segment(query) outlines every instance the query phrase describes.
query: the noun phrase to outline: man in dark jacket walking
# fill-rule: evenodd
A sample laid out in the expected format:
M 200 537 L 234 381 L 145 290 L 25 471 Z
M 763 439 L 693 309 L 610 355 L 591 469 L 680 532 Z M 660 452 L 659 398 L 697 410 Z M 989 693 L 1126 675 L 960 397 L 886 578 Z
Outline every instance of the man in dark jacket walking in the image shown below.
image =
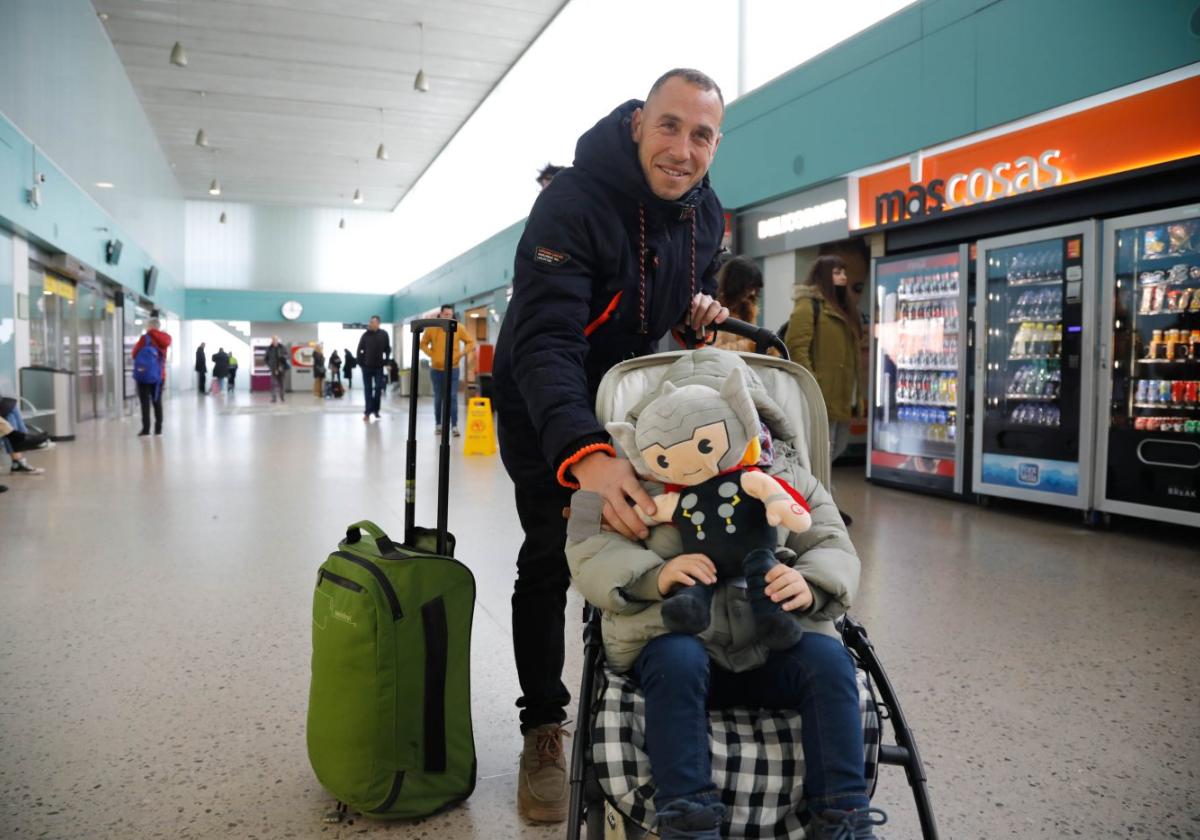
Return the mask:
M 526 538 L 518 556 L 513 606 L 513 637 L 520 686 L 521 726 L 525 740 L 518 780 L 518 810 L 530 820 L 565 820 L 568 798 L 561 725 L 570 696 L 562 681 L 566 594 L 570 576 L 564 553 L 566 522 L 562 515 L 574 487 L 594 491 L 604 499 L 604 518 L 618 531 L 633 538 L 647 533 L 629 499 L 649 511 L 653 508 L 628 461 L 618 458 L 592 408 L 600 379 L 618 361 L 654 352 L 658 341 L 674 327 L 686 324 L 697 328 L 726 319 L 728 312 L 715 301 L 715 262 L 725 226 L 721 206 L 706 177 L 720 139 L 723 99 L 714 81 L 695 70 L 672 70 L 655 82 L 645 103 L 633 99 L 620 106 L 578 139 L 574 166 L 559 173 L 534 203 L 515 259 L 514 292 L 495 350 L 494 382 L 502 460 L 515 485 L 516 506 Z
M 372 415 L 376 418 L 380 419 L 381 395 L 385 385 L 384 366 L 391 355 L 390 339 L 387 333 L 380 329 L 380 317 L 374 314 L 369 321 L 368 328 L 362 335 L 358 346 L 357 359 L 358 366 L 362 369 L 366 404 L 363 418 L 364 422 L 369 422 Z
M 281 342 L 278 336 L 273 336 L 270 344 L 265 352 L 265 361 L 270 375 L 271 393 L 271 402 L 285 401 L 284 384 L 286 372 L 290 367 L 289 351 L 287 346 Z
M 229 356 L 222 346 L 212 357 L 213 365 L 213 384 L 212 391 L 217 394 L 221 392 L 223 384 L 229 375 Z
M 205 343 L 202 341 L 196 351 L 195 364 L 194 369 L 197 374 L 198 386 L 198 392 L 203 396 L 206 392 L 205 384 L 207 369 L 207 359 L 205 353 Z

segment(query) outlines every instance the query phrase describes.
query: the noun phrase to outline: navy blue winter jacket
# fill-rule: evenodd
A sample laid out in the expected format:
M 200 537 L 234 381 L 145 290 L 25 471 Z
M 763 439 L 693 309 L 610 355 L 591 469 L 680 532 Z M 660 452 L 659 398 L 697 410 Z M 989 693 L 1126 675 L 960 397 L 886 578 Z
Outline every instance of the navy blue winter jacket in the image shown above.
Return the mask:
M 654 352 L 659 339 L 682 322 L 694 293 L 716 294 L 715 262 L 724 230 L 724 213 L 707 177 L 683 199 L 671 203 L 655 197 L 644 178 L 631 132 L 632 113 L 644 103 L 633 99 L 614 110 L 579 139 L 573 167 L 560 172 L 535 202 L 517 249 L 512 298 L 495 348 L 494 391 L 500 429 L 501 454 L 508 472 L 517 484 L 551 481 L 563 463 L 588 444 L 609 441 L 594 413 L 593 404 L 602 374 L 621 360 Z

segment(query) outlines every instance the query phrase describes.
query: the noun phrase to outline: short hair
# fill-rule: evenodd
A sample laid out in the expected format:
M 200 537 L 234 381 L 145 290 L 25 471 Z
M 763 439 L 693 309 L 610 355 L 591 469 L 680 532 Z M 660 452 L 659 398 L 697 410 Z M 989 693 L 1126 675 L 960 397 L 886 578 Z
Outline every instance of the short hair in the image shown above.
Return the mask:
M 717 84 L 712 78 L 698 70 L 687 68 L 675 68 L 666 72 L 655 81 L 646 97 L 647 102 L 666 82 L 673 78 L 681 78 L 686 82 L 705 91 L 715 91 L 723 109 L 725 104 L 721 90 Z
M 539 172 L 535 179 L 539 184 L 544 180 L 553 178 L 566 167 L 547 163 Z
M 453 305 L 449 303 L 443 303 L 439 305 L 439 314 L 442 309 L 449 309 L 453 316 L 455 312 Z
M 157 330 L 161 328 L 161 324 L 158 318 L 151 318 L 147 323 L 147 328 Z
M 381 320 L 380 316 L 376 314 L 374 314 L 370 316 L 369 320 Z

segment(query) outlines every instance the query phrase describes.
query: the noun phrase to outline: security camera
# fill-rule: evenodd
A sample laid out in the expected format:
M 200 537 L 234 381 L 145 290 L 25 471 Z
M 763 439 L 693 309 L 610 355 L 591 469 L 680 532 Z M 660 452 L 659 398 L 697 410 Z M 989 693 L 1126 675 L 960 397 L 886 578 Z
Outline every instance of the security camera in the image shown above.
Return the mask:
M 38 173 L 36 177 L 38 183 L 46 183 L 46 175 L 43 173 Z

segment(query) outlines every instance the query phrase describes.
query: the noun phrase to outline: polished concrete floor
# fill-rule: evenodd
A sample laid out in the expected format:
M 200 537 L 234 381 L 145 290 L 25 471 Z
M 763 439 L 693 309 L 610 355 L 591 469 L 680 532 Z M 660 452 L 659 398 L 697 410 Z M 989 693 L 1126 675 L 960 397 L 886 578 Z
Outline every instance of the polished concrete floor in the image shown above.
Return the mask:
M 323 824 L 330 801 L 311 775 L 303 741 L 314 571 L 351 521 L 368 517 L 399 533 L 403 525 L 404 405 L 390 402 L 381 422 L 364 425 L 354 406 L 296 394 L 282 407 L 251 396 L 171 399 L 163 437 L 137 438 L 134 419 L 82 424 L 78 440 L 29 456 L 45 476 L 5 478 L 0 517 L 0 836 L 64 838 L 330 838 L 382 833 L 404 838 L 549 838 L 562 836 L 562 827 L 522 827 L 514 814 L 517 686 L 510 651 L 509 597 L 519 536 L 509 486 L 496 457 L 464 457 L 456 444 L 450 524 L 480 584 L 472 661 L 480 785 L 466 806 L 416 825 Z M 943 838 L 1197 837 L 1200 825 L 1200 534 L 1168 526 L 1121 522 L 1111 532 L 1086 531 L 1076 515 L 1010 505 L 987 509 L 866 485 L 858 468 L 839 468 L 835 482 L 842 505 L 857 518 L 851 533 L 863 558 L 862 592 L 855 613 L 869 628 L 919 737 Z M 875 802 L 892 816 L 883 838 L 919 837 L 903 773 L 885 767 Z M 436 448 L 428 399 L 420 414 L 420 519 L 433 519 Z M 578 685 L 579 643 L 570 631 L 567 684 Z

